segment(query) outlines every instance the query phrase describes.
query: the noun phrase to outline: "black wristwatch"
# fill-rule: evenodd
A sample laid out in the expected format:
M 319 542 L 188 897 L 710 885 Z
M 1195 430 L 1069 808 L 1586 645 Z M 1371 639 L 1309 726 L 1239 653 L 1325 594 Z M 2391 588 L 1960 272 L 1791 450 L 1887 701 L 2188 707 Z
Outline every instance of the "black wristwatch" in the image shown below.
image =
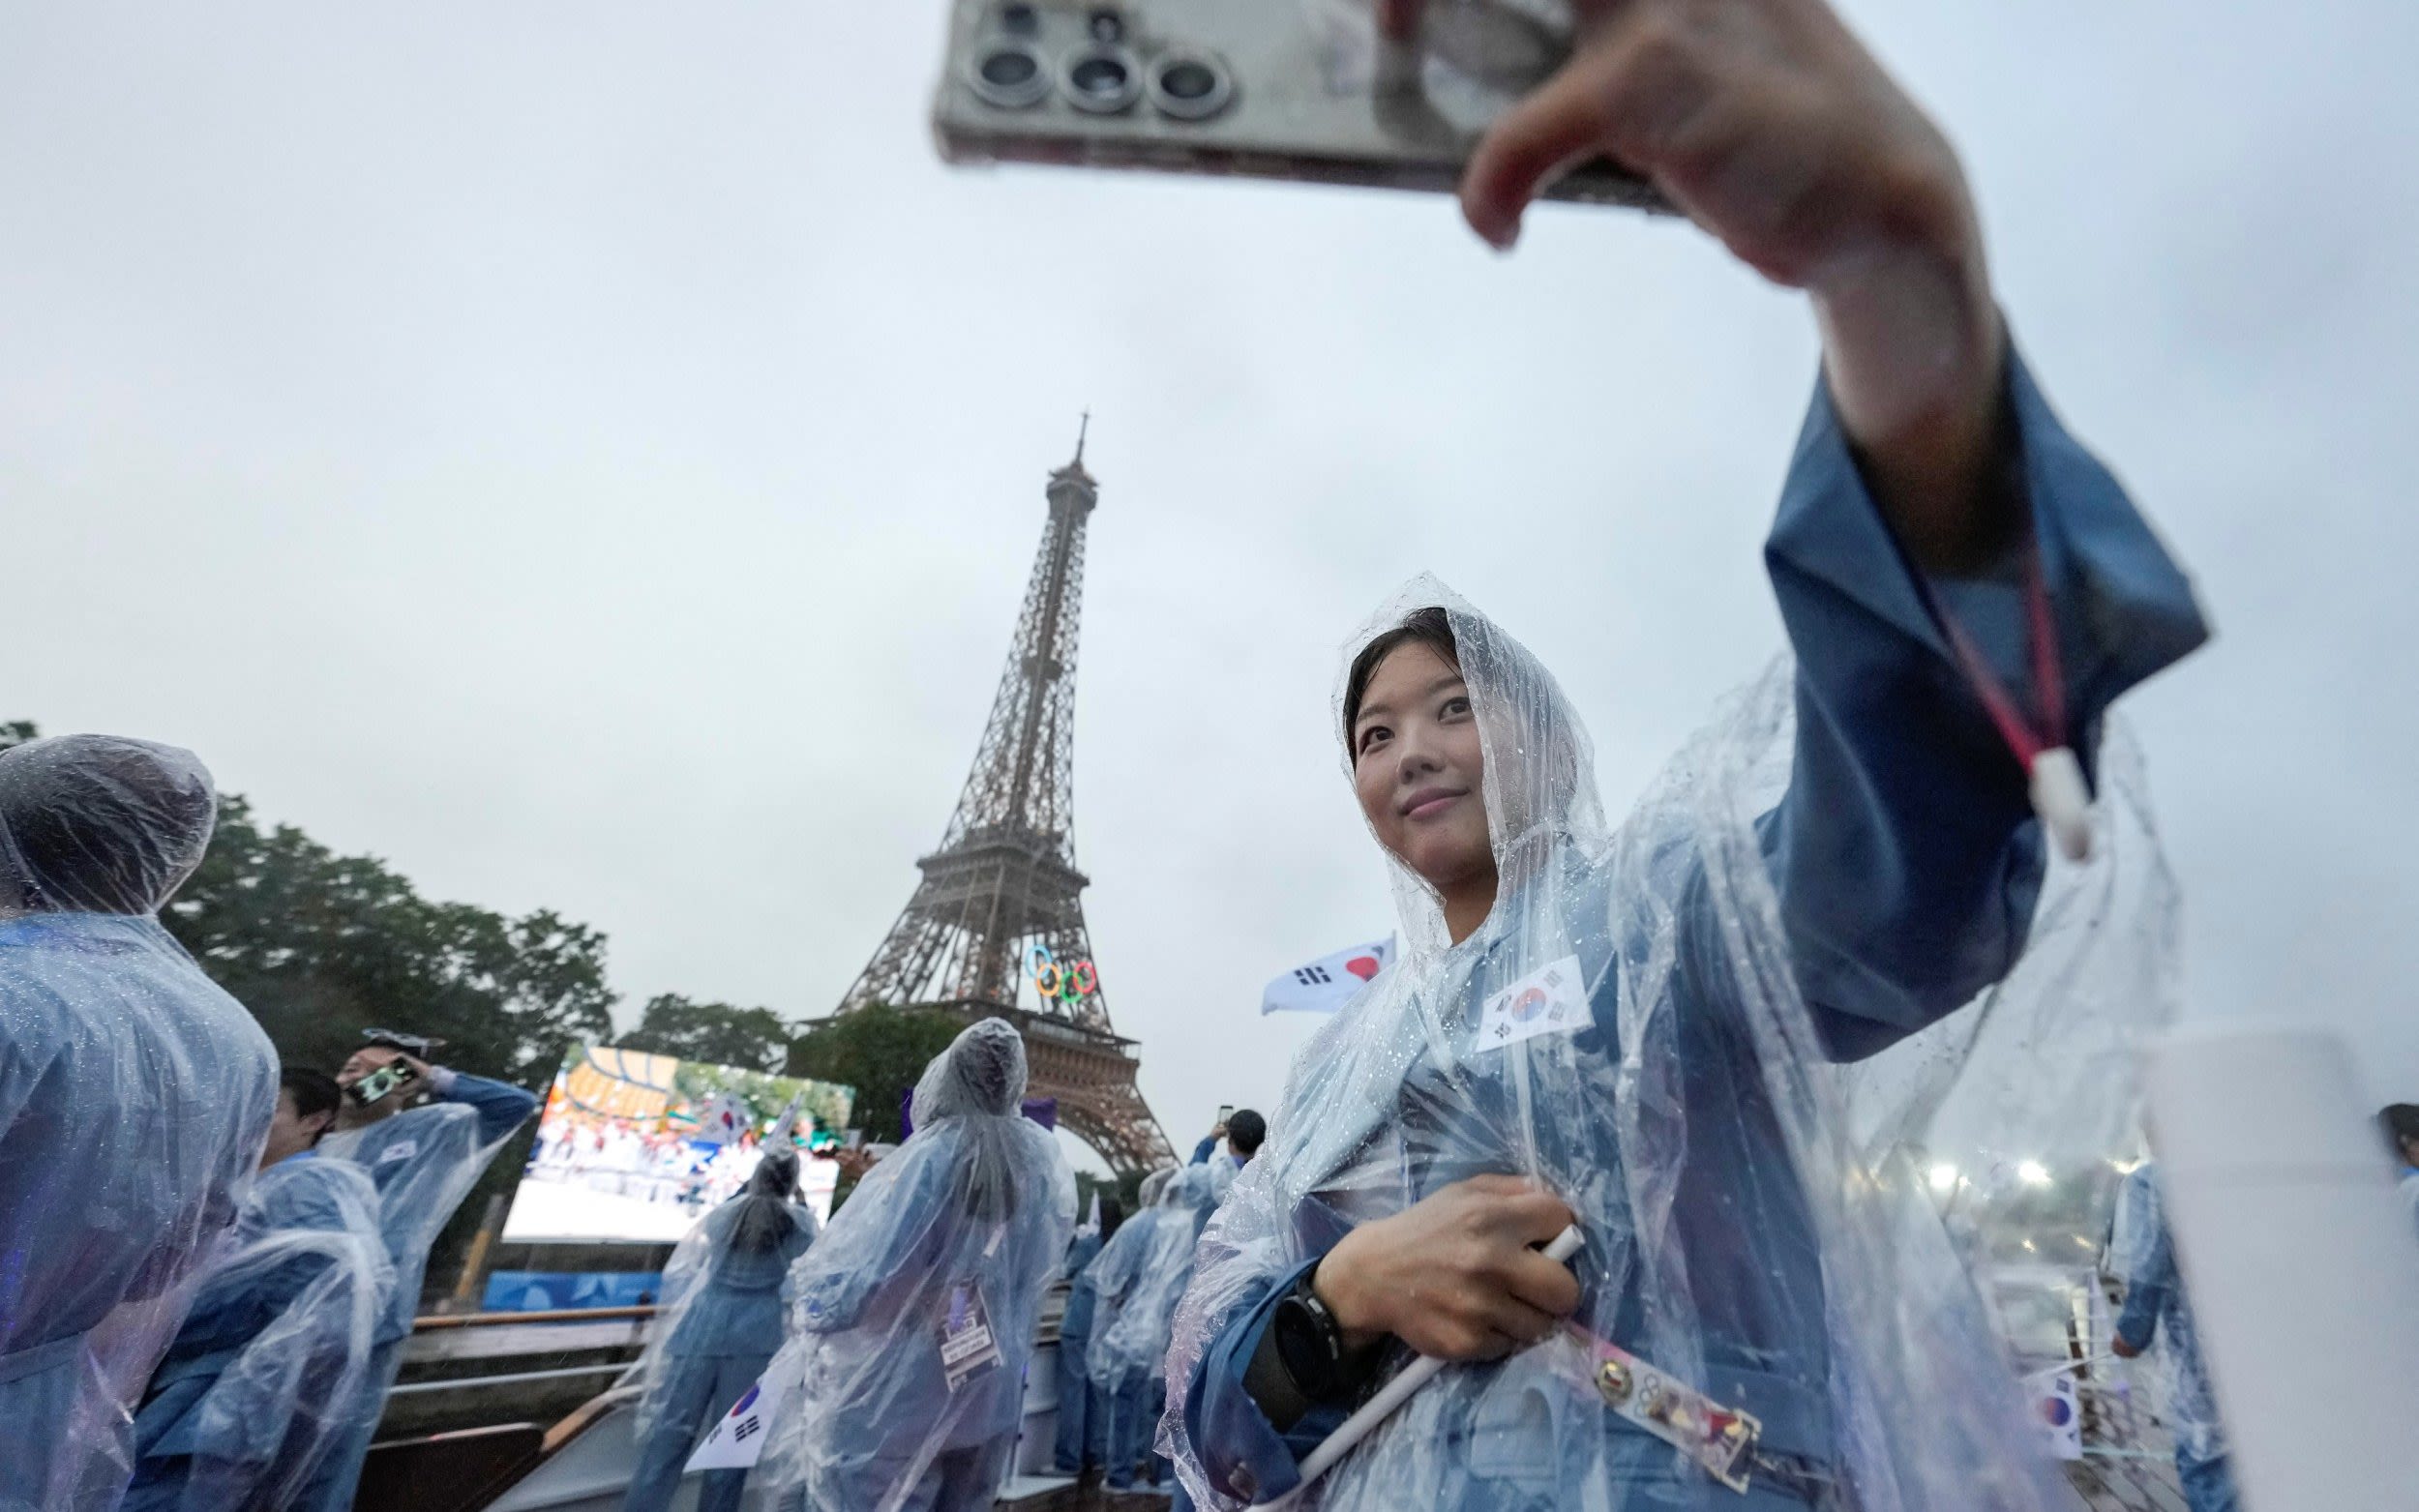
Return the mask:
M 1339 1322 L 1314 1290 L 1316 1266 L 1302 1274 L 1286 1295 L 1280 1298 L 1271 1317 L 1270 1329 L 1282 1364 L 1304 1395 L 1316 1403 L 1338 1403 L 1357 1393 L 1360 1373 L 1352 1367 Z

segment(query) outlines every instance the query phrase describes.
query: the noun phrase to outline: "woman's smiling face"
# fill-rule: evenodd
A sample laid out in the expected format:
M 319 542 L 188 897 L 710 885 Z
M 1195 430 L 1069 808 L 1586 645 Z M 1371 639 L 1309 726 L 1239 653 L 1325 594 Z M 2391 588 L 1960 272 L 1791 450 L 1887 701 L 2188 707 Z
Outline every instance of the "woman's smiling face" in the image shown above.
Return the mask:
M 1389 651 L 1371 673 L 1356 712 L 1351 732 L 1354 782 L 1359 801 L 1381 844 L 1441 893 L 1448 897 L 1483 879 L 1491 885 L 1495 866 L 1483 795 L 1484 759 L 1476 714 L 1460 669 L 1431 645 L 1409 639 Z

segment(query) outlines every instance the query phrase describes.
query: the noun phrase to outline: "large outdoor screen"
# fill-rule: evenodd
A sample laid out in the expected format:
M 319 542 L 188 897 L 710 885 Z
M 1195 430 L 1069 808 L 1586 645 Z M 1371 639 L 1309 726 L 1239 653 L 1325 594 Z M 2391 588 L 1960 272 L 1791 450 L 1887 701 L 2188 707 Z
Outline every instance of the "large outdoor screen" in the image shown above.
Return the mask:
M 794 1111 L 791 1138 L 801 1150 L 806 1201 L 821 1219 L 828 1216 L 837 1179 L 836 1163 L 814 1155 L 837 1146 L 852 1111 L 853 1093 L 850 1087 L 608 1047 L 575 1050 L 552 1082 L 530 1159 L 501 1235 L 506 1242 L 627 1240 L 656 1242 L 675 1240 L 702 1215 L 741 1189 L 785 1112 Z

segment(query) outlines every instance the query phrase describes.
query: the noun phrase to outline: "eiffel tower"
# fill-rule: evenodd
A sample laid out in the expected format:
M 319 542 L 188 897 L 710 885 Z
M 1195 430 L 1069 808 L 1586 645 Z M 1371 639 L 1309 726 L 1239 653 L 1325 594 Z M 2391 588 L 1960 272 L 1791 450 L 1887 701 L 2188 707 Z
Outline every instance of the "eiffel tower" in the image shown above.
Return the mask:
M 1082 462 L 1088 414 L 1073 461 L 1052 473 L 1045 490 L 1050 512 L 1010 652 L 972 767 L 940 847 L 917 861 L 922 877 L 906 906 L 840 1005 L 841 1014 L 872 1004 L 941 1007 L 969 1020 L 997 1015 L 1016 1024 L 1027 1044 L 1031 1095 L 1056 1097 L 1060 1120 L 1121 1175 L 1174 1162 L 1174 1152 L 1136 1087 L 1134 1043 L 1114 1033 L 1080 903 L 1089 880 L 1075 866 L 1071 834 L 1073 708 L 1086 529 L 1099 488 Z M 1019 1006 L 1029 984 L 1038 1007 Z

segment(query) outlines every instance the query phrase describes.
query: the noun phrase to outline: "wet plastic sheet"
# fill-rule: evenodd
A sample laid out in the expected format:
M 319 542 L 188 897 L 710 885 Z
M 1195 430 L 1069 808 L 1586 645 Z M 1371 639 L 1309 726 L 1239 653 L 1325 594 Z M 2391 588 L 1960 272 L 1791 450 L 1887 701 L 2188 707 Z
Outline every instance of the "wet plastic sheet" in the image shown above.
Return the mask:
M 1986 1261 L 1986 1245 L 1954 1246 L 1933 1199 L 1934 1147 L 2009 1152 L 2007 1184 L 2026 1187 L 2046 1136 L 2099 1158 L 2119 1147 L 2133 1110 L 2131 1047 L 2171 1010 L 2172 904 L 2130 755 L 2104 762 L 2094 861 L 2049 869 L 2034 921 L 2051 947 L 1945 1024 L 1859 1066 L 1842 1066 L 1800 994 L 1760 825 L 1789 782 L 1794 733 L 1793 670 L 1785 662 L 1724 705 L 1616 831 L 1604 822 L 1587 736 L 1553 680 L 1523 647 L 1432 580 L 1419 581 L 1374 619 L 1356 647 L 1424 605 L 1447 608 L 1485 750 L 1484 798 L 1501 881 L 1495 911 L 1469 942 L 1452 947 L 1434 893 L 1394 864 L 1403 958 L 1301 1052 L 1269 1142 L 1210 1226 L 1174 1330 L 1167 1375 L 1183 1383 L 1239 1308 L 1347 1231 L 1469 1174 L 1524 1172 L 1570 1203 L 1582 1230 L 1580 1326 L 1721 1403 L 1756 1410 L 1779 1475 L 1759 1470 L 1742 1496 L 1606 1408 L 1590 1376 L 1600 1351 L 1567 1334 L 1495 1363 L 1448 1367 L 1298 1503 L 1324 1508 L 1860 1509 L 1864 1512 L 2036 1512 L 2076 1502 L 2025 1422 L 2022 1394 L 1969 1267 Z M 1187 1439 L 1180 1385 L 1160 1441 L 1199 1504 L 1228 1508 Z M 1552 1007 L 1575 971 L 1590 1011 L 1551 1024 L 1511 1020 Z M 2091 1182 L 2105 1215 L 2105 1169 Z
M 1027 1079 L 1024 1048 L 1013 1027 L 996 1018 L 971 1025 L 927 1068 L 914 1092 L 914 1133 L 867 1174 L 790 1277 L 792 1336 L 771 1367 L 798 1383 L 756 1472 L 775 1507 L 821 1512 L 897 1512 L 901 1508 L 989 1508 L 1018 1429 L 1022 1383 L 1041 1298 L 1074 1230 L 1074 1179 L 1049 1134 L 1018 1112 Z
M 335 1450 L 370 1368 L 375 1333 L 394 1286 L 394 1270 L 379 1231 L 377 1194 L 366 1174 L 347 1163 L 308 1155 L 288 1159 L 263 1173 L 245 1204 L 235 1233 L 195 1292 L 193 1308 L 150 1384 L 134 1421 L 139 1466 L 123 1512 L 237 1512 L 249 1508 L 292 1506 L 298 1491 Z
M 202 856 L 216 818 L 211 777 L 189 752 L 117 737 L 63 736 L 0 752 L 0 1509 L 111 1507 L 132 1468 L 130 1411 L 185 1312 L 194 1275 L 235 1214 L 277 1103 L 277 1064 L 269 1042 L 244 1008 L 212 983 L 155 917 Z

